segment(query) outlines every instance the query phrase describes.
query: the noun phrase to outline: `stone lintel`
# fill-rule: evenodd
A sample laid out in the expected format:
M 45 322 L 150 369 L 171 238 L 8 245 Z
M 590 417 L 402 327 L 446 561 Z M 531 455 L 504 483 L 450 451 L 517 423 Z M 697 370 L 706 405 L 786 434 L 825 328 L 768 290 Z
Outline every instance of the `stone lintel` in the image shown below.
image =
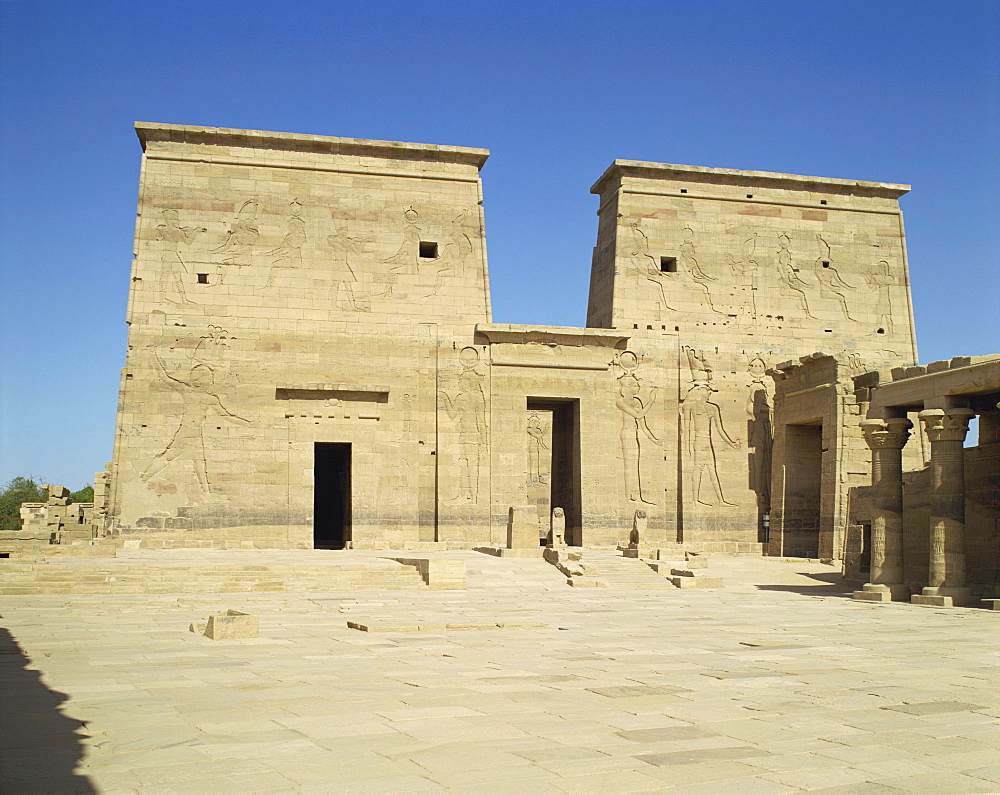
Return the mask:
M 910 185 L 879 182 L 862 181 L 759 171 L 754 171 L 625 160 L 615 160 L 591 188 L 592 194 L 603 194 L 611 181 L 631 177 L 705 183 L 769 187 L 837 194 L 861 194 L 896 200 L 910 190 Z
M 475 328 L 476 333 L 485 336 L 490 344 L 499 343 L 545 343 L 570 346 L 593 346 L 614 348 L 620 343 L 630 341 L 630 335 L 614 330 L 587 328 L 502 324 L 492 324 L 478 323 Z
M 135 130 L 145 152 L 149 144 L 160 142 L 226 146 L 239 146 L 262 149 L 347 155 L 360 155 L 403 160 L 430 160 L 482 167 L 489 155 L 489 150 L 475 148 L 287 133 L 145 122 L 135 122 Z
M 873 395 L 871 412 L 874 416 L 890 407 L 918 408 L 951 396 L 972 396 L 1000 391 L 1000 357 L 995 355 L 988 357 L 957 357 L 951 361 L 948 369 L 937 369 L 940 364 L 932 371 L 930 366 L 919 368 L 893 368 L 893 381 L 879 384 Z M 915 371 L 910 375 L 905 374 L 910 370 Z

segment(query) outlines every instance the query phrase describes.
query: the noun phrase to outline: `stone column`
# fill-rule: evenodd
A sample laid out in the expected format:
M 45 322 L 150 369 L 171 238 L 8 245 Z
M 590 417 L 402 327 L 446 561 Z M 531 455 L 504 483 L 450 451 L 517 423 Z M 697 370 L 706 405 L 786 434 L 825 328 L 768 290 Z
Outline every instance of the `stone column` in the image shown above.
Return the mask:
M 919 417 L 924 424 L 931 443 L 930 549 L 928 585 L 919 596 L 913 597 L 914 603 L 937 606 L 959 606 L 972 603 L 971 590 L 966 587 L 965 554 L 965 504 L 963 443 L 968 430 L 968 422 L 976 413 L 970 409 L 960 407 L 947 409 L 930 409 L 920 412 Z
M 903 582 L 903 501 L 902 450 L 910 436 L 911 422 L 905 418 L 891 418 L 886 420 L 865 420 L 860 423 L 866 441 L 872 452 L 872 495 L 873 509 L 871 533 L 871 562 L 870 581 L 852 595 L 855 599 L 886 602 L 909 600 L 909 588 Z

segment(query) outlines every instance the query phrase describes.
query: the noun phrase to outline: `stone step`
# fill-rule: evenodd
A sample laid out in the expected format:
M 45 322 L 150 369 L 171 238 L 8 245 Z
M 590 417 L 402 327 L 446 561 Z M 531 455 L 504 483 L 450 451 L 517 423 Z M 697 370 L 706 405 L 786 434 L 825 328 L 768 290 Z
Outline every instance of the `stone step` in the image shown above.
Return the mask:
M 418 589 L 427 587 L 416 567 L 385 560 L 309 566 L 277 565 L 220 565 L 210 562 L 163 563 L 158 560 L 78 559 L 71 562 L 65 560 L 31 563 L 4 561 L 0 564 L 0 594 L 91 593 L 245 592 L 310 590 L 327 591 L 373 589 Z

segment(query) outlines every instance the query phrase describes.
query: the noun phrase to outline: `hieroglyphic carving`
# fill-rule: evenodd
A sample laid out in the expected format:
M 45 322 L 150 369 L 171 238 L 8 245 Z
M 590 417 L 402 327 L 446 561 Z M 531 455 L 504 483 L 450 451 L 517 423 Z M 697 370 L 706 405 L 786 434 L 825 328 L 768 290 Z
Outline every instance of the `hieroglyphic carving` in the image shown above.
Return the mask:
M 760 354 L 752 358 L 748 366 L 748 372 L 751 378 L 748 394 L 746 410 L 749 417 L 748 428 L 748 440 L 750 471 L 750 488 L 756 493 L 759 511 L 766 512 L 770 509 L 770 490 L 773 438 L 772 417 L 767 384 L 765 380 L 767 366 Z
M 288 210 L 287 231 L 280 245 L 265 254 L 274 256 L 266 286 L 272 286 L 281 269 L 302 267 L 302 250 L 307 238 L 305 221 L 302 217 L 303 206 L 295 198 L 289 203 Z
M 192 461 L 199 486 L 207 494 L 212 493 L 207 471 L 205 430 L 208 417 L 213 416 L 244 425 L 252 425 L 251 421 L 228 409 L 218 391 L 216 383 L 219 354 L 228 337 L 223 329 L 213 326 L 198 344 L 186 373 L 182 376 L 170 371 L 151 345 L 149 350 L 155 364 L 169 386 L 181 396 L 183 406 L 176 431 L 164 449 L 156 455 L 142 474 L 150 489 L 157 490 L 157 477 L 173 461 L 182 455 Z
M 540 417 L 537 412 L 530 412 L 527 423 L 529 462 L 529 481 L 533 483 L 548 483 L 549 474 L 542 465 L 544 457 L 543 450 L 548 450 L 549 448 L 546 442 L 547 427 Z
M 854 320 L 850 315 L 847 300 L 843 291 L 854 287 L 845 281 L 834 266 L 832 258 L 832 251 L 828 242 L 821 236 L 817 234 L 817 241 L 821 255 L 815 260 L 815 269 L 820 295 L 824 297 L 833 297 L 838 301 L 847 319 Z
M 805 290 L 812 285 L 800 278 L 798 269 L 793 266 L 793 259 L 790 250 L 791 237 L 783 231 L 778 237 L 777 265 L 779 278 L 789 291 L 797 295 L 803 310 L 808 317 L 815 318 L 810 310 Z
M 439 390 L 439 399 L 449 418 L 456 423 L 458 431 L 456 442 L 458 450 L 459 469 L 456 495 L 452 501 L 458 503 L 476 503 L 478 498 L 481 456 L 486 452 L 486 400 L 483 388 L 484 376 L 477 371 L 480 355 L 475 347 L 464 347 L 458 355 L 462 370 L 455 380 L 451 395 L 445 390 Z
M 720 407 L 708 399 L 716 390 L 710 383 L 711 369 L 706 365 L 704 353 L 685 347 L 693 383 L 681 404 L 684 450 L 690 458 L 693 481 L 692 492 L 695 500 L 703 505 L 734 504 L 725 499 L 718 473 L 715 446 L 715 440 L 718 435 L 733 449 L 739 449 L 739 443 L 730 438 L 723 425 Z M 706 494 L 705 482 L 707 478 L 713 494 Z
M 890 292 L 890 287 L 896 282 L 890 273 L 889 264 L 886 260 L 879 260 L 875 273 L 869 273 L 866 277 L 867 282 L 876 295 L 875 304 L 872 313 L 875 317 L 875 324 L 877 329 L 882 329 L 883 333 L 892 333 L 892 306 Z M 872 333 L 879 333 L 877 330 Z
M 159 278 L 161 293 L 165 301 L 176 303 L 193 303 L 187 297 L 185 285 L 188 269 L 180 252 L 180 245 L 191 246 L 198 234 L 207 231 L 205 227 L 179 227 L 179 212 L 173 208 L 161 211 L 163 222 L 157 226 L 157 240 L 162 242 L 160 271 Z
M 655 385 L 645 390 L 636 373 L 639 362 L 635 353 L 626 350 L 619 354 L 617 362 L 623 372 L 617 379 L 615 402 L 622 414 L 620 435 L 624 468 L 625 491 L 630 502 L 639 502 L 652 505 L 656 503 L 655 499 L 646 499 L 654 496 L 650 484 L 645 482 L 642 460 L 644 447 L 648 442 L 660 447 L 661 443 L 648 426 L 647 415 L 655 402 L 657 391 Z
M 230 226 L 226 239 L 220 246 L 213 250 L 214 254 L 220 255 L 220 263 L 230 265 L 243 266 L 251 264 L 252 249 L 259 237 L 259 231 L 256 225 L 260 207 L 259 198 L 255 196 L 243 202 Z

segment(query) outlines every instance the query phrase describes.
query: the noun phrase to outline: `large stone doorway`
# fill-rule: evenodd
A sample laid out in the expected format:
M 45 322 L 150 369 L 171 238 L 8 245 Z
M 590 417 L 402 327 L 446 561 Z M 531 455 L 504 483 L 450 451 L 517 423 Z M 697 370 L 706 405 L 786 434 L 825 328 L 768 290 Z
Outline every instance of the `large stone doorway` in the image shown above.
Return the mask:
M 351 443 L 322 443 L 316 442 L 314 455 L 314 549 L 343 549 L 351 538 L 351 496 Z
M 783 555 L 813 558 L 818 557 L 822 490 L 822 452 L 823 426 L 819 423 L 786 426 L 786 435 L 783 534 Z
M 571 545 L 582 545 L 582 519 L 580 433 L 580 404 L 578 399 L 527 398 L 529 459 L 528 500 L 538 506 L 540 538 L 547 535 L 552 508 L 562 508 L 565 516 L 565 541 Z

